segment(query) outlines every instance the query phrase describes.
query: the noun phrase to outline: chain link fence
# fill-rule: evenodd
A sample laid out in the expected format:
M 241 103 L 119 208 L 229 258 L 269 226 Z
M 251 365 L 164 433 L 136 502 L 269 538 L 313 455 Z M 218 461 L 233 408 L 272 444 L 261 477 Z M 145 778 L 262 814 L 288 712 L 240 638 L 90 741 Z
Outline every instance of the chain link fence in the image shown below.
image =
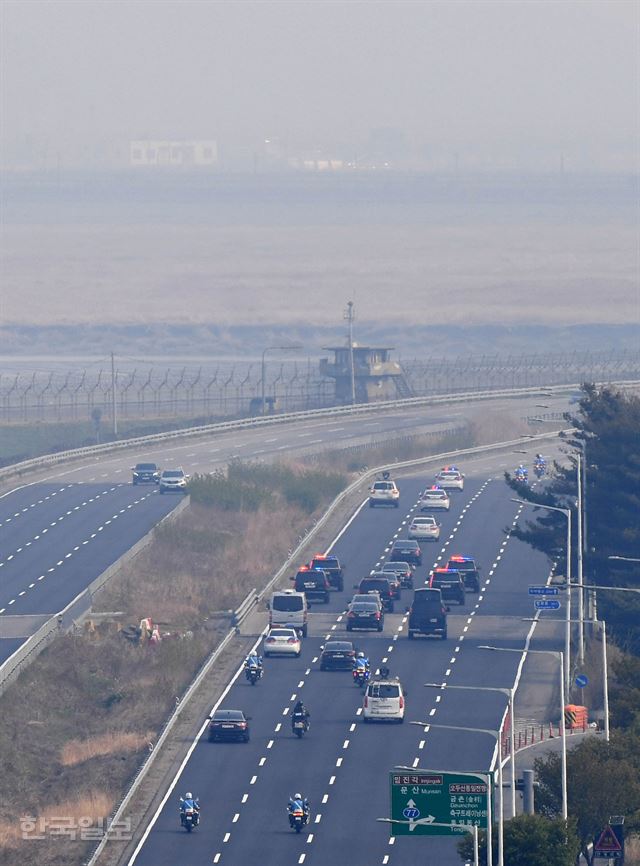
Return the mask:
M 321 376 L 319 362 L 270 362 L 263 383 L 261 363 L 210 362 L 194 366 L 151 367 L 147 364 L 118 364 L 113 376 L 108 362 L 101 368 L 52 369 L 23 372 L 0 372 L 0 424 L 81 421 L 112 418 L 114 403 L 118 418 L 124 420 L 187 418 L 218 419 L 260 414 L 263 392 L 268 412 L 301 411 L 335 405 L 334 380 Z M 406 360 L 401 363 L 402 375 L 395 380 L 398 397 L 419 396 L 568 384 L 582 381 L 606 382 L 640 378 L 640 351 L 624 351 L 617 353 L 579 352 L 543 355 L 462 355 L 455 360 L 435 358 Z

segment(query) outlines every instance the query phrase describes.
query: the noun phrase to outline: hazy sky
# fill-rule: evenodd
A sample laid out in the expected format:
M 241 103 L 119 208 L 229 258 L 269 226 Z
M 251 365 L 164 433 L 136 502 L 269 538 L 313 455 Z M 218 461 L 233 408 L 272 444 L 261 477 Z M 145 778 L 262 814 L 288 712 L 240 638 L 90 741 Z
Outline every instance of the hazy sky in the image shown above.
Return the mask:
M 283 2 L 220 2 L 184 0 L 1 0 L 1 77 L 2 165 L 15 166 L 58 155 L 63 165 L 109 162 L 128 153 L 128 141 L 139 137 L 216 138 L 223 153 L 238 153 L 267 137 L 280 137 L 292 147 L 320 146 L 358 152 L 375 128 L 392 127 L 405 134 L 411 154 L 436 165 L 458 152 L 461 165 L 515 168 L 556 168 L 562 153 L 569 169 L 637 169 L 640 132 L 640 3 L 635 0 L 448 0 L 444 2 L 342 2 L 299 0 Z

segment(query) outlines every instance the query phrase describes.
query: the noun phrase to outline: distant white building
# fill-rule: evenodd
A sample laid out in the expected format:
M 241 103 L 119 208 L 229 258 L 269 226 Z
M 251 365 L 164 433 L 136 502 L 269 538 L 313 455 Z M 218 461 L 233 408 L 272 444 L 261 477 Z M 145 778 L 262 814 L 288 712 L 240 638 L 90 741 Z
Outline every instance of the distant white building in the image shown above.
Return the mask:
M 183 141 L 161 140 L 139 140 L 130 142 L 130 165 L 134 167 L 153 166 L 170 167 L 215 166 L 218 161 L 217 141 L 213 140 L 197 140 Z

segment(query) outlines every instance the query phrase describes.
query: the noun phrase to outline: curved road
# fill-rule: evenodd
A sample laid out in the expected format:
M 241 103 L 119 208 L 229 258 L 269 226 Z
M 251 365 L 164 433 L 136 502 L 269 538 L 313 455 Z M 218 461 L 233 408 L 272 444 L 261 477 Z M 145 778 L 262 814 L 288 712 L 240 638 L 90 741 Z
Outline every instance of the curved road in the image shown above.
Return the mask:
M 159 497 L 154 487 L 132 487 L 129 467 L 140 460 L 153 460 L 165 468 L 182 466 L 187 473 L 207 472 L 226 464 L 231 459 L 270 459 L 351 445 L 392 436 L 409 436 L 424 432 L 436 432 L 464 422 L 468 413 L 486 412 L 517 417 L 536 413 L 535 396 L 520 400 L 497 399 L 466 408 L 463 404 L 441 407 L 395 410 L 366 417 L 319 419 L 225 433 L 202 439 L 176 440 L 138 452 L 132 451 L 59 466 L 0 495 L 0 665 L 46 618 L 62 609 L 101 573 L 153 527 L 177 502 L 172 496 Z M 566 398 L 543 398 L 552 410 L 565 409 Z
M 193 744 L 191 755 L 129 866 L 221 863 L 230 866 L 325 866 L 329 864 L 414 866 L 419 862 L 459 865 L 453 838 L 390 836 L 388 826 L 374 820 L 389 815 L 388 771 L 397 765 L 441 770 L 486 771 L 491 763 L 496 741 L 489 735 L 429 727 L 429 723 L 497 730 L 504 712 L 506 698 L 499 693 L 424 689 L 424 682 L 509 688 L 514 682 L 521 654 L 491 654 L 477 647 L 484 642 L 521 649 L 530 625 L 520 619 L 534 614 L 527 584 L 546 582 L 548 561 L 508 535 L 520 509 L 501 477 L 506 456 L 487 455 L 465 462 L 466 490 L 454 494 L 451 512 L 442 515 L 442 541 L 423 545 L 424 561 L 417 574 L 424 581 L 431 567 L 454 553 L 472 554 L 483 567 L 481 593 L 468 595 L 464 609 L 451 605 L 448 640 L 407 639 L 404 603 L 410 603 L 411 591 L 406 591 L 398 612 L 387 615 L 382 634 L 345 631 L 344 608 L 352 593 L 351 585 L 383 561 L 394 538 L 403 535 L 428 476 L 401 479 L 401 509 L 360 509 L 332 548 L 347 565 L 347 581 L 343 593 L 333 593 L 329 605 L 314 606 L 301 659 L 266 658 L 264 679 L 253 688 L 241 676 L 232 683 L 219 705 L 244 710 L 252 717 L 250 744 L 209 744 L 205 736 Z M 361 715 L 362 692 L 353 686 L 349 672 L 319 672 L 319 653 L 327 637 L 352 637 L 370 658 L 374 668 L 385 663 L 401 679 L 408 693 L 406 722 L 402 725 L 363 725 Z M 299 837 L 289 829 L 285 809 L 288 798 L 298 788 L 312 802 L 312 822 Z M 202 801 L 202 825 L 189 837 L 178 825 L 178 796 L 191 789 Z M 312 729 L 301 741 L 292 736 L 288 719 L 293 703 L 300 696 L 312 712 Z M 542 680 L 535 700 L 550 698 L 551 681 Z

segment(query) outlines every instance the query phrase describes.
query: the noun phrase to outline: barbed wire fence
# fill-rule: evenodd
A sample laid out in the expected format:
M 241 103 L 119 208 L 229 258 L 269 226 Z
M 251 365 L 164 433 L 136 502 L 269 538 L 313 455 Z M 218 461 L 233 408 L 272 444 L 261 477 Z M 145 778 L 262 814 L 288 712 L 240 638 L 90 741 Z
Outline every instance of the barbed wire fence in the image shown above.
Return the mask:
M 116 412 L 119 420 L 214 419 L 260 414 L 263 394 L 261 362 L 204 361 L 197 366 L 150 366 L 148 362 L 124 360 L 118 364 L 112 377 L 110 362 L 105 359 L 103 365 L 65 369 L 0 372 L 0 424 L 85 421 L 99 414 L 105 421 L 113 417 L 114 387 Z M 628 379 L 640 379 L 640 351 L 606 352 L 576 352 L 562 354 L 472 355 L 449 359 L 434 358 L 406 360 L 402 362 L 404 385 L 398 384 L 398 396 L 425 396 L 496 389 L 558 385 L 581 382 L 610 382 Z M 268 411 L 293 411 L 329 406 L 335 402 L 333 380 L 319 375 L 319 361 L 272 361 L 265 370 L 264 395 L 268 402 Z

